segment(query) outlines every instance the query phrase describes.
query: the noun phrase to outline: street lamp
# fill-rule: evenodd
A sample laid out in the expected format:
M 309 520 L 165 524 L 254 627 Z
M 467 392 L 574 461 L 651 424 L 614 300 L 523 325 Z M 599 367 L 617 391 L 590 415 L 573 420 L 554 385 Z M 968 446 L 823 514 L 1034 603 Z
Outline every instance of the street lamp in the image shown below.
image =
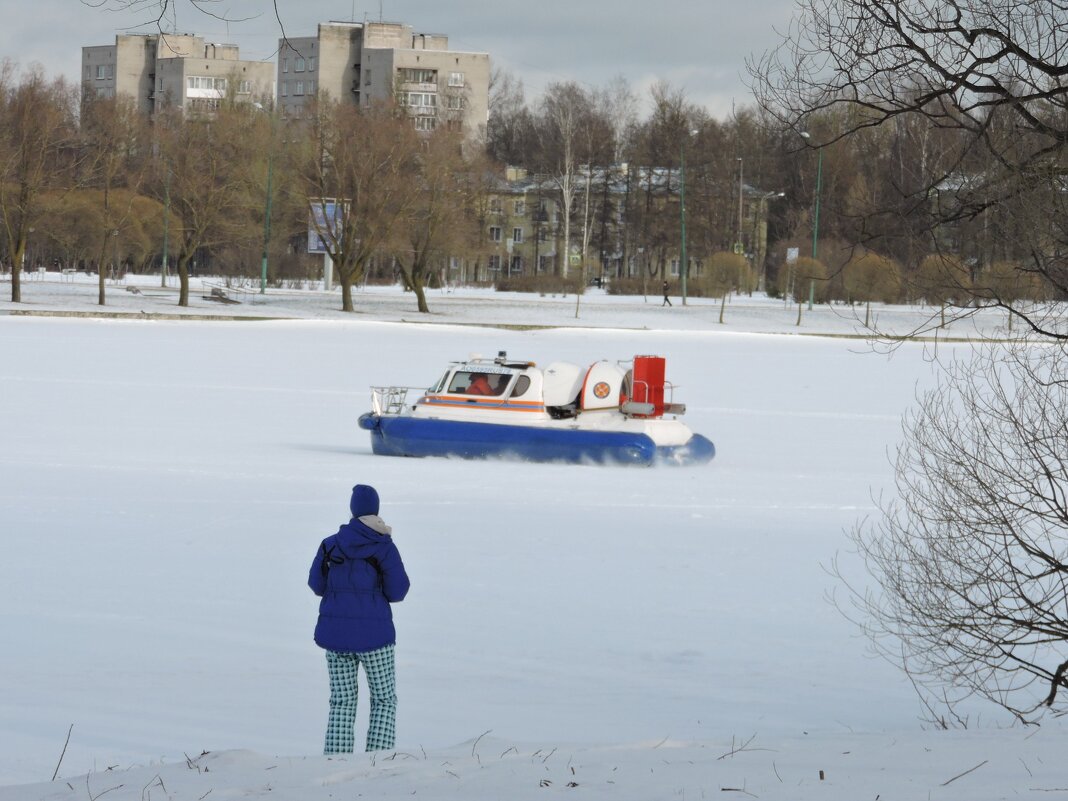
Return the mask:
M 260 294 L 266 294 L 266 289 L 269 245 L 272 198 L 273 154 L 269 148 L 268 153 L 268 163 L 266 197 L 266 203 L 264 223 L 264 236 L 261 267 L 261 281 Z
M 685 198 L 685 154 L 687 137 L 683 137 L 681 146 L 680 167 L 680 208 L 681 230 L 681 254 L 680 268 L 682 305 L 687 305 L 687 281 L 688 271 Z M 697 129 L 692 129 L 688 132 L 691 137 L 697 134 Z
M 743 209 L 744 187 L 744 162 L 742 157 L 736 157 L 739 169 L 739 188 L 738 211 L 737 236 L 734 251 L 738 254 L 744 254 L 744 249 L 742 237 L 743 225 Z
M 819 220 L 822 178 L 822 145 L 818 146 L 817 170 L 814 201 L 812 245 L 812 257 L 815 262 L 818 257 L 818 242 Z M 810 280 L 810 289 L 808 305 L 809 310 L 813 308 L 814 290 L 814 281 Z M 811 133 L 802 131 L 799 135 L 807 141 L 811 139 Z
M 771 199 L 780 199 L 786 196 L 783 191 L 771 191 L 763 194 L 760 198 L 760 203 L 758 210 L 760 219 L 755 222 L 759 229 L 754 231 L 754 237 L 756 241 L 755 254 L 759 261 L 760 273 L 757 289 L 763 292 L 766 288 L 766 252 L 767 230 L 767 201 Z
M 273 112 L 258 102 L 254 102 L 254 107 L 270 115 L 270 140 L 267 152 L 267 177 L 263 245 L 261 263 L 261 279 L 260 294 L 265 295 L 266 291 L 270 234 L 270 228 L 272 200 L 273 157 L 274 135 L 274 121 Z
M 119 246 L 118 241 L 119 231 L 117 228 L 112 230 L 113 244 L 113 262 L 111 272 L 112 279 L 115 280 L 119 277 L 119 267 L 118 263 L 119 257 Z
M 680 248 L 680 261 L 678 267 L 682 285 L 682 305 L 686 305 L 686 278 L 690 270 L 690 266 L 686 256 L 686 140 L 697 135 L 697 128 L 690 128 L 688 136 L 682 137 L 682 143 L 680 147 L 679 167 L 678 203 L 680 225 L 679 232 L 681 237 Z
M 169 191 L 170 179 L 170 168 L 165 163 L 164 182 L 164 194 L 163 237 L 162 255 L 161 276 L 161 288 L 166 288 L 167 284 L 168 270 L 169 221 L 170 211 L 170 195 Z

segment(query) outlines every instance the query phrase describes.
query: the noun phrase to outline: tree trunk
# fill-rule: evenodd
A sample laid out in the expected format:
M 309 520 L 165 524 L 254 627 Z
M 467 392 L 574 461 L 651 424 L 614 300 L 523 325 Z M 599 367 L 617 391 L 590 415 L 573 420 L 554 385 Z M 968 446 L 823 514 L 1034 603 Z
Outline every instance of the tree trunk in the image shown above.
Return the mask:
M 12 265 L 12 279 L 11 300 L 14 304 L 21 302 L 21 265 L 25 252 L 25 244 L 21 244 L 16 250 Z
M 98 258 L 98 305 L 102 306 L 106 305 L 105 272 L 103 267 L 106 256 L 106 252 L 109 235 L 105 232 Z
M 178 305 L 181 307 L 189 307 L 189 279 L 188 264 L 191 257 L 183 254 L 179 256 L 178 263 L 178 270 L 180 285 L 180 292 Z M 103 270 L 103 266 L 101 263 L 99 269 Z
M 352 288 L 351 277 L 342 276 L 340 277 L 342 300 L 342 311 L 347 312 L 354 312 L 352 296 Z
M 424 287 L 422 281 L 418 280 L 412 280 L 411 283 L 413 291 L 417 299 L 417 307 L 419 312 L 424 313 L 429 313 L 429 308 L 426 300 Z

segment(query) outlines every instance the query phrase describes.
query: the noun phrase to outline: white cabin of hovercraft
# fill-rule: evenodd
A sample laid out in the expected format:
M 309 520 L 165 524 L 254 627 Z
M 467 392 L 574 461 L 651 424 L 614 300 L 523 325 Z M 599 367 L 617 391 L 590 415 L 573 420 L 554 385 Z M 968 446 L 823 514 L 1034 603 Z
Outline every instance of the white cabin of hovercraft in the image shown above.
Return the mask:
M 583 412 L 616 411 L 632 417 L 658 418 L 666 414 L 683 414 L 686 406 L 664 399 L 672 394 L 674 386 L 665 381 L 665 358 L 657 356 L 635 356 L 632 362 L 617 363 L 603 360 L 586 367 L 566 362 L 553 362 L 540 371 L 534 362 L 509 360 L 502 350 L 494 360 L 473 355 L 465 361 L 454 363 L 427 392 L 425 397 L 462 398 L 472 401 L 477 395 L 481 408 L 497 399 L 502 405 L 518 402 L 537 403 L 552 417 L 558 419 L 573 417 Z

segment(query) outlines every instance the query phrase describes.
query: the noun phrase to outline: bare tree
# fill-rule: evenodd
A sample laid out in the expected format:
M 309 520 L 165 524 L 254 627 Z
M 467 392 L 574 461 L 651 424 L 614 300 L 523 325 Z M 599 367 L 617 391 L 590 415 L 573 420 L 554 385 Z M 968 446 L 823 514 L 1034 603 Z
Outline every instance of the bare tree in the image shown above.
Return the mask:
M 133 28 L 151 25 L 163 32 L 165 28 L 179 30 L 179 13 L 189 11 L 197 15 L 228 24 L 244 22 L 253 18 L 233 16 L 230 11 L 230 5 L 222 0 L 79 0 L 83 5 L 113 13 L 118 12 L 138 14 L 138 19 L 126 27 Z M 285 35 L 277 0 L 271 0 L 270 4 L 265 4 L 276 21 L 283 39 Z
M 177 243 L 176 263 L 180 282 L 179 306 L 188 306 L 190 269 L 192 261 L 201 250 L 241 241 L 251 242 L 257 233 L 261 194 L 258 175 L 252 174 L 254 137 L 250 135 L 264 116 L 250 106 L 237 104 L 222 107 L 211 117 L 186 117 L 179 110 L 157 118 L 156 127 L 160 141 L 159 170 L 166 172 L 156 183 L 158 190 L 167 193 L 170 210 L 178 224 L 173 233 Z
M 521 81 L 500 68 L 494 68 L 491 73 L 488 91 L 488 117 L 484 144 L 486 151 L 503 164 L 523 164 L 528 157 L 533 135 L 533 122 L 531 114 L 526 105 L 524 88 Z
M 11 301 L 21 302 L 21 271 L 30 232 L 41 226 L 46 210 L 45 201 L 49 190 L 70 186 L 78 159 L 74 146 L 76 93 L 61 79 L 48 80 L 39 69 L 32 69 L 19 78 L 10 62 L 5 61 L 0 64 L 0 217 L 12 270 Z
M 406 286 L 416 295 L 418 311 L 429 313 L 425 292 L 426 283 L 435 263 L 441 264 L 451 255 L 461 252 L 472 237 L 474 217 L 470 210 L 475 188 L 462 155 L 463 136 L 441 127 L 425 139 L 414 179 L 414 198 L 406 213 L 393 228 L 392 249 Z
M 413 205 L 416 193 L 417 158 L 421 151 L 420 139 L 410 120 L 388 103 L 360 109 L 347 103 L 326 101 L 313 112 L 303 145 L 296 151 L 299 188 L 310 211 L 327 199 L 335 199 L 336 215 L 311 215 L 321 239 L 338 273 L 344 311 L 353 311 L 352 286 L 362 278 L 370 259 L 384 250 Z
M 114 98 L 99 98 L 88 96 L 83 99 L 82 124 L 85 152 L 85 183 L 102 191 L 102 216 L 98 237 L 98 305 L 106 305 L 105 254 L 109 246 L 114 244 L 130 222 L 134 203 L 148 162 L 149 146 L 147 132 L 133 99 L 126 96 Z M 116 196 L 115 189 L 129 190 Z
M 571 252 L 571 221 L 578 192 L 583 181 L 580 171 L 580 153 L 591 101 L 584 89 L 574 82 L 550 84 L 542 97 L 535 123 L 538 146 L 538 170 L 546 175 L 556 188 L 561 212 L 563 231 L 563 252 L 560 263 L 561 276 L 567 278 Z
M 1062 66 L 1068 61 L 1068 10 L 1053 2 L 1030 0 L 1008 4 L 995 0 L 804 0 L 780 47 L 749 63 L 754 89 L 763 108 L 795 133 L 806 129 L 811 118 L 829 118 L 833 123 L 813 145 L 851 138 L 892 123 L 939 134 L 938 158 L 898 187 L 897 203 L 884 202 L 882 212 L 898 215 L 904 210 L 926 217 L 930 251 L 942 251 L 947 232 L 993 216 L 1014 232 L 1013 248 L 1026 269 L 1041 276 L 1063 298 L 1068 292 L 1068 224 L 1060 220 L 1068 147 L 1068 83 Z M 1003 306 L 1042 334 L 1056 338 L 1068 336 L 1048 310 L 1026 311 L 988 293 L 980 298 L 962 281 L 960 314 L 981 306 Z M 877 212 L 871 209 L 865 218 L 871 223 Z
M 877 587 L 869 592 L 851 584 L 854 608 L 880 652 L 903 666 L 938 724 L 966 721 L 965 700 L 977 696 L 1001 705 L 1022 721 L 1035 721 L 1043 708 L 1062 709 L 1068 659 L 1068 506 L 1067 329 L 1061 304 L 1016 304 L 1022 284 L 1062 300 L 1068 295 L 1068 203 L 1065 198 L 1068 157 L 1068 9 L 1044 0 L 1003 3 L 998 0 L 805 0 L 780 47 L 749 64 L 760 104 L 789 131 L 809 133 L 816 148 L 844 144 L 865 155 L 852 174 L 882 160 L 881 182 L 871 171 L 847 193 L 859 236 L 924 235 L 924 247 L 907 247 L 906 292 L 936 305 L 926 326 L 943 319 L 948 305 L 958 317 L 995 305 L 1025 324 L 1036 341 L 989 347 L 968 362 L 949 366 L 938 388 L 923 396 L 907 420 L 896 463 L 898 497 L 882 506 L 883 516 L 856 528 L 852 536 Z
M 1068 705 L 1060 690 L 1068 687 L 1068 453 L 1064 446 L 1068 420 L 1068 351 L 1060 345 L 1023 344 L 1011 349 L 987 348 L 968 361 L 951 365 L 937 388 L 925 394 L 904 421 L 905 440 L 896 453 L 897 499 L 882 504 L 884 517 L 857 527 L 851 535 L 879 591 L 851 590 L 850 601 L 879 652 L 905 666 L 939 726 L 967 720 L 966 699 L 975 696 L 995 702 L 1022 721 L 1034 722 L 1043 709 L 1063 711 Z

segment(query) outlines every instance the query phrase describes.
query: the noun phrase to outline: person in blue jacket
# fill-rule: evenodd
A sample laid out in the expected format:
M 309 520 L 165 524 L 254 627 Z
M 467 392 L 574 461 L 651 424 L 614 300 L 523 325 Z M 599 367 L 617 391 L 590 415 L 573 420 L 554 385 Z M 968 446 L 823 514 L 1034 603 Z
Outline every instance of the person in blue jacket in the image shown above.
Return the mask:
M 350 504 L 351 521 L 340 526 L 337 533 L 323 540 L 310 569 L 309 586 L 321 599 L 314 640 L 326 653 L 330 685 L 329 714 L 323 754 L 352 753 L 354 746 L 358 667 L 364 665 L 370 697 L 370 717 L 366 742 L 366 751 L 394 748 L 396 702 L 394 656 L 396 637 L 390 604 L 402 601 L 411 585 L 390 529 L 379 516 L 379 495 L 373 487 L 359 484 L 353 488 Z

